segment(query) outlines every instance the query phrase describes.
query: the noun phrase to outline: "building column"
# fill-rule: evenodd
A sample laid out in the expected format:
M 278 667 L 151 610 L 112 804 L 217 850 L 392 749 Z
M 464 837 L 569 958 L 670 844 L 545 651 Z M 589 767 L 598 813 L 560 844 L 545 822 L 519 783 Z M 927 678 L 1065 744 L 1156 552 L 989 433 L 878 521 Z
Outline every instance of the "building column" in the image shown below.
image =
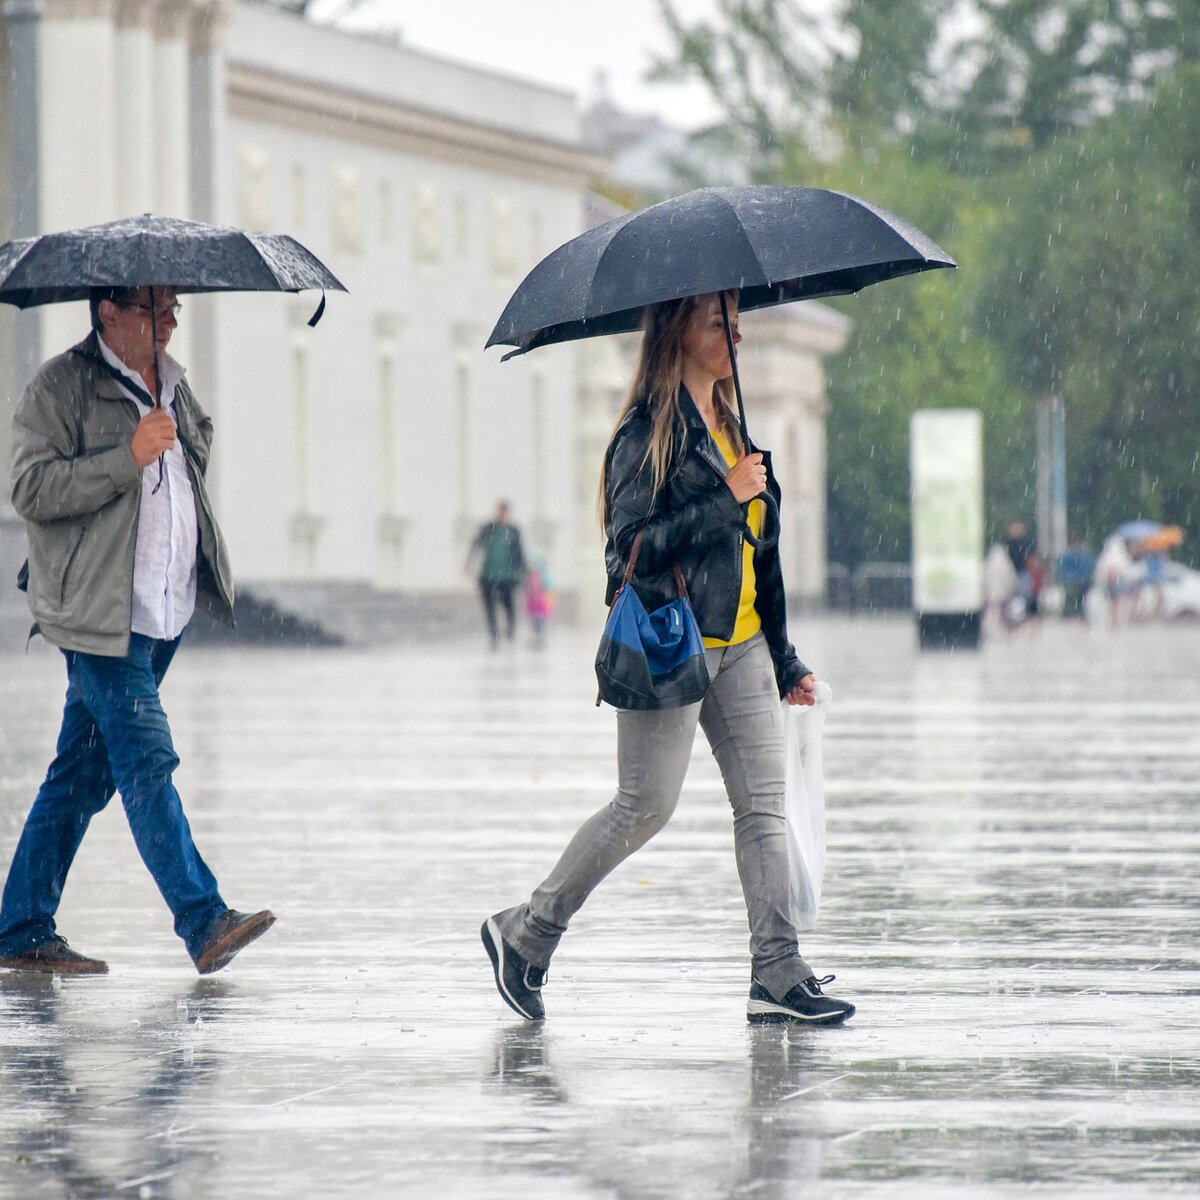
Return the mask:
M 456 472 L 455 491 L 455 511 L 453 529 L 457 548 L 465 552 L 480 525 L 482 512 L 492 512 L 491 497 L 481 500 L 474 485 L 477 465 L 475 399 L 477 383 L 478 348 L 484 335 L 474 322 L 458 322 L 451 329 L 455 440 L 454 468 Z
M 222 207 L 225 181 L 223 175 L 226 114 L 226 84 L 225 39 L 231 11 L 229 0 L 198 0 L 191 13 L 188 59 L 188 103 L 190 163 L 189 215 L 196 220 L 217 223 Z
M 190 89 L 188 37 L 191 29 L 193 10 L 188 0 L 160 0 L 154 15 L 155 38 L 153 54 L 153 101 L 151 106 L 154 186 L 153 211 L 160 215 L 183 217 L 188 216 L 191 169 L 191 156 L 189 107 Z
M 114 82 L 119 114 L 140 112 L 145 118 L 131 122 L 127 116 L 118 116 L 118 129 L 114 148 L 116 152 L 116 217 L 132 216 L 151 211 L 154 201 L 154 130 L 150 119 L 153 107 L 151 99 L 154 77 L 154 0 L 120 0 L 115 18 Z
M 119 83 L 116 76 L 116 0 L 47 0 L 40 32 L 41 64 L 54 64 L 53 71 L 41 70 L 39 81 L 40 197 L 39 232 L 52 232 L 111 220 L 120 215 L 116 189 L 119 136 L 132 123 L 149 124 L 147 101 Z M 47 305 L 42 311 L 39 362 L 77 342 L 89 329 L 85 303 Z
M 619 411 L 630 383 L 641 335 L 629 334 L 581 341 L 576 349 L 578 366 L 578 405 L 576 477 L 577 481 L 575 525 L 577 553 L 574 571 L 577 582 L 576 619 L 584 626 L 599 630 L 604 623 L 607 576 L 604 557 L 605 539 L 597 521 L 600 474 Z
M 4 236 L 14 239 L 33 236 L 39 231 L 41 146 L 39 127 L 40 26 L 45 10 L 41 0 L 8 0 L 0 10 L 6 25 L 5 57 L 8 119 L 4 161 L 9 205 Z M 41 325 L 39 309 L 20 312 L 6 307 L 3 316 L 3 353 L 7 367 L 0 391 L 0 476 L 7 483 L 9 473 L 12 413 L 19 397 L 41 360 Z M 9 498 L 9 487 L 0 488 L 0 522 L 16 519 Z
M 187 62 L 187 145 L 190 156 L 189 189 L 185 215 L 200 221 L 219 224 L 224 193 L 225 89 L 225 38 L 230 12 L 229 0 L 198 0 L 191 11 Z M 219 309 L 224 297 L 196 296 L 187 299 L 188 365 L 190 378 L 205 409 L 219 423 L 222 387 L 219 371 Z M 219 498 L 221 457 L 216 455 L 209 481 L 210 491 Z
M 827 575 L 826 530 L 825 428 L 827 382 L 821 360 L 842 348 L 850 331 L 850 322 L 833 311 L 820 307 L 783 306 L 746 314 L 742 325 L 747 338 L 739 357 L 753 440 L 773 452 L 773 463 L 782 494 L 782 522 L 780 554 L 790 598 L 807 605 L 820 604 L 825 596 Z
M 374 330 L 378 388 L 379 499 L 376 521 L 376 568 L 374 574 L 376 586 L 400 591 L 404 581 L 404 551 L 410 524 L 410 492 L 401 463 L 409 429 L 402 406 L 403 389 L 400 383 L 399 368 L 402 358 L 400 341 L 405 319 L 397 313 L 389 311 L 376 313 Z

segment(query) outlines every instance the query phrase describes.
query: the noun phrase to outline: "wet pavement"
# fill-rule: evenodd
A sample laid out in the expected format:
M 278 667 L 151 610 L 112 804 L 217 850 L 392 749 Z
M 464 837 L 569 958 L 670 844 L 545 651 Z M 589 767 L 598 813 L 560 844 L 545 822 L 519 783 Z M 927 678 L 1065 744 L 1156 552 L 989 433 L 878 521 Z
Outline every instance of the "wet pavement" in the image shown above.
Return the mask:
M 746 932 L 726 801 L 702 738 L 675 820 L 592 896 L 552 965 L 545 1026 L 525 1026 L 499 1002 L 477 934 L 482 917 L 519 899 L 542 877 L 577 824 L 612 794 L 614 716 L 593 706 L 592 637 L 559 632 L 542 654 L 520 644 L 491 655 L 474 644 L 299 652 L 184 649 L 163 689 L 183 763 L 177 777 L 198 841 L 234 907 L 275 907 L 279 924 L 217 977 L 195 977 L 115 803 L 94 822 L 65 893 L 59 927 L 75 946 L 109 960 L 109 977 L 56 981 L 0 973 L 0 1197 L 504 1197 L 1051 1196 L 1196 1195 L 1200 1190 L 1200 988 L 1196 928 L 1200 896 L 1200 628 L 1131 628 L 1115 638 L 1056 626 L 969 654 L 916 654 L 907 620 L 796 622 L 800 650 L 836 691 L 825 743 L 830 854 L 821 922 L 803 949 L 860 1011 L 844 1028 L 784 1031 L 745 1024 Z M 5 866 L 51 750 L 65 681 L 56 653 L 0 656 L 0 858 Z

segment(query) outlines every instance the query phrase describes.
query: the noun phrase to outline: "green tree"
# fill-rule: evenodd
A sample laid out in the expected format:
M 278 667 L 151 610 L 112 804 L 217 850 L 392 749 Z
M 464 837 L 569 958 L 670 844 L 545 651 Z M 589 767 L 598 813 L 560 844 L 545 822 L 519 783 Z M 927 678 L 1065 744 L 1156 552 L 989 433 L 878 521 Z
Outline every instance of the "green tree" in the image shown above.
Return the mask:
M 981 28 L 954 41 L 948 56 L 975 65 L 961 90 L 942 98 L 943 118 L 949 120 L 964 160 L 969 162 L 993 150 L 1021 151 L 1024 146 L 1043 147 L 1055 138 L 1084 127 L 1109 105 L 1123 101 L 1141 85 L 1136 53 L 1146 5 L 1110 0 L 977 0 L 974 9 Z M 972 145 L 982 153 L 970 154 Z
M 1071 505 L 1098 538 L 1122 520 L 1138 515 L 1180 523 L 1200 534 L 1200 199 L 1200 66 L 1184 65 L 1161 81 L 1151 98 L 1111 116 L 1075 138 L 1061 141 L 1032 161 L 992 242 L 993 269 L 977 305 L 976 328 L 999 348 L 1009 375 L 1031 394 L 1054 389 L 1064 397 L 1068 421 L 1069 480 Z
M 675 41 L 675 55 L 656 64 L 655 77 L 664 80 L 697 79 L 706 85 L 722 109 L 727 127 L 740 139 L 758 178 L 774 178 L 787 163 L 802 158 L 807 166 L 830 155 L 829 136 L 841 134 L 856 147 L 911 129 L 926 108 L 923 93 L 934 83 L 929 73 L 930 50 L 939 22 L 952 0 L 890 0 L 885 6 L 871 0 L 851 0 L 838 18 L 819 0 L 718 0 L 713 18 L 686 22 L 670 0 L 658 0 L 660 13 Z
M 1149 81 L 1169 65 L 1200 54 L 1200 0 L 887 0 L 847 0 L 835 17 L 817 0 L 718 0 L 714 18 L 686 22 L 670 0 L 659 0 L 660 11 L 675 39 L 676 55 L 658 66 L 659 78 L 703 80 L 722 107 L 729 126 L 742 134 L 761 174 L 769 174 L 799 142 L 820 157 L 832 132 L 846 153 L 870 152 L 881 139 L 904 139 L 919 156 L 935 158 L 949 169 L 975 171 L 1016 161 L 1143 93 Z
M 828 363 L 830 415 L 828 422 L 828 549 L 831 560 L 853 565 L 868 559 L 905 560 L 910 552 L 908 429 L 912 413 L 923 408 L 976 408 L 984 415 L 986 500 L 994 531 L 1014 515 L 1031 516 L 1032 502 L 1028 490 L 1033 478 L 1032 409 L 1029 393 L 1008 379 L 1005 360 L 974 320 L 977 292 L 987 275 L 990 237 L 999 213 L 983 182 L 949 174 L 934 165 L 914 166 L 899 149 L 876 161 L 870 176 L 825 179 L 828 185 L 869 192 L 881 204 L 919 216 L 921 226 L 943 245 L 951 246 L 961 269 L 952 276 L 942 271 L 879 285 L 854 297 L 830 301 L 854 320 L 854 330 L 843 353 Z
M 1191 65 L 1200 60 L 1200 0 L 982 0 L 952 6 L 935 0 L 847 1 L 837 22 L 823 21 L 809 0 L 722 0 L 711 22 L 684 23 L 660 0 L 680 44 L 674 74 L 705 79 L 728 115 L 727 131 L 750 150 L 758 178 L 836 187 L 869 196 L 913 220 L 957 257 L 963 271 L 886 284 L 836 304 L 857 323 L 847 349 L 829 365 L 830 558 L 852 564 L 865 558 L 906 556 L 908 549 L 908 420 L 918 406 L 978 407 L 985 415 L 985 464 L 992 533 L 1013 516 L 1033 516 L 1033 402 L 1052 386 L 1067 397 L 1070 499 L 1095 537 L 1134 512 L 1181 521 L 1200 533 L 1196 436 L 1200 387 L 1196 362 L 1200 229 L 1195 182 L 1200 111 Z

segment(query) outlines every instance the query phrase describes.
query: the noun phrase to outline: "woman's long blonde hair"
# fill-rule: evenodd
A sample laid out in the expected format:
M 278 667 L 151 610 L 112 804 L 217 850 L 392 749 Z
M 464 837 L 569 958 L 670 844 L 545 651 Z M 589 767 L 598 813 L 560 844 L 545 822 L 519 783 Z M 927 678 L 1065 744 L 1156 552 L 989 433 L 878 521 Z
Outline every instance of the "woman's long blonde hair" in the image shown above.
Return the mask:
M 683 375 L 682 332 L 704 296 L 691 296 L 648 306 L 643 315 L 643 335 L 637 363 L 626 398 L 618 414 L 610 444 L 631 411 L 643 402 L 648 406 L 652 430 L 643 463 L 652 463 L 652 506 L 674 466 L 684 422 L 679 396 Z M 716 382 L 714 398 L 720 424 L 740 457 L 744 452 L 739 422 L 736 413 L 733 382 L 731 377 Z M 598 506 L 602 530 L 606 529 L 608 517 L 607 492 L 607 452 L 601 471 Z M 735 291 L 726 294 L 736 303 L 737 295 Z

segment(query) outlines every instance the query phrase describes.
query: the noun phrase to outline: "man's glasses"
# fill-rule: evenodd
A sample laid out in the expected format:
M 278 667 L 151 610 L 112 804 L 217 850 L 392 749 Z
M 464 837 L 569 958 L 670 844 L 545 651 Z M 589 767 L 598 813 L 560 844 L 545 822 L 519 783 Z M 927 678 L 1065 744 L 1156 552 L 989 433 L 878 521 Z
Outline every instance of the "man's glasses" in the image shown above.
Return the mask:
M 153 311 L 153 315 L 158 319 L 164 319 L 168 316 L 176 316 L 180 313 L 182 306 L 178 301 L 171 304 L 157 305 L 152 310 L 150 305 L 130 302 L 122 304 L 121 307 L 141 310 L 149 314 Z

